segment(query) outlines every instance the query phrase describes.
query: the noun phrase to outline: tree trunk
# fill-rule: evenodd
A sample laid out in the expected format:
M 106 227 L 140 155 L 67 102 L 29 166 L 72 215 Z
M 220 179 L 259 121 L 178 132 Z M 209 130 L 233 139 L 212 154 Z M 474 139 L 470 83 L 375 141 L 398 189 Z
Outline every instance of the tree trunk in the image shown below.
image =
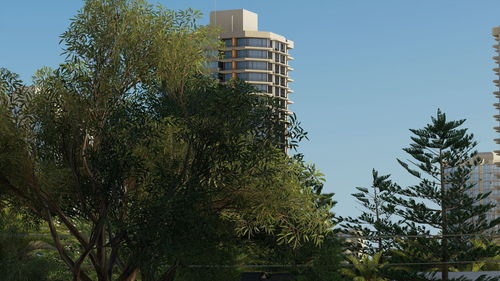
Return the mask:
M 380 227 L 380 225 L 379 200 L 377 190 L 378 189 L 374 187 L 374 200 L 375 204 L 376 220 L 377 227 Z M 382 240 L 380 231 L 377 231 L 378 241 L 378 252 L 382 252 Z
M 444 172 L 445 174 L 445 166 L 441 159 L 440 168 L 441 201 L 442 223 L 442 255 L 441 259 L 443 263 L 442 266 L 442 281 L 448 281 L 449 277 L 449 266 L 448 261 L 449 263 L 448 250 L 448 236 L 447 238 L 448 231 L 447 227 L 448 227 L 447 217 L 446 194 L 445 177 Z M 440 154 L 441 157 L 441 151 Z
M 136 280 L 139 269 L 135 269 L 129 276 L 126 280 L 125 278 L 125 281 L 134 281 Z

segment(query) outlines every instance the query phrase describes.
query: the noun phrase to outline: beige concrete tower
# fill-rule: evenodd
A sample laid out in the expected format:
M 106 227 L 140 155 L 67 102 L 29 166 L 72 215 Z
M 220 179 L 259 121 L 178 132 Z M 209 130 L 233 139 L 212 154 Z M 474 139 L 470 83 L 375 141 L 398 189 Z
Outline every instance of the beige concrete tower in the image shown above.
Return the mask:
M 481 163 L 472 170 L 470 176 L 469 183 L 474 184 L 474 188 L 469 191 L 470 195 L 475 196 L 479 193 L 484 193 L 491 192 L 490 196 L 481 203 L 491 203 L 495 205 L 495 207 L 487 213 L 487 219 L 492 220 L 498 218 L 500 215 L 500 180 L 497 176 L 500 172 L 500 157 L 493 152 L 478 153 L 478 156 L 482 159 Z M 498 230 L 499 226 L 495 229 Z
M 494 104 L 497 110 L 494 116 L 497 122 L 497 126 L 494 128 L 497 133 L 497 137 L 495 140 L 496 143 L 500 145 L 500 26 L 493 28 L 492 34 L 497 42 L 493 47 L 494 47 L 497 53 L 493 58 L 497 64 L 494 70 L 498 77 L 493 81 L 497 88 L 494 94 L 498 101 Z M 497 181 L 500 181 L 500 161 L 496 162 L 497 169 L 495 175 Z M 495 151 L 497 156 L 500 156 L 500 149 Z M 500 185 L 496 188 L 500 189 Z M 497 200 L 497 204 L 499 203 Z
M 496 49 L 497 55 L 493 57 L 497 64 L 496 68 L 493 69 L 496 73 L 498 77 L 498 79 L 494 80 L 494 82 L 498 90 L 494 92 L 494 95 L 498 98 L 497 103 L 494 104 L 497 110 L 497 114 L 494 117 L 496 118 L 498 126 L 495 129 L 499 135 L 498 134 L 498 138 L 495 139 L 496 143 L 500 145 L 500 26 L 492 29 L 492 34 L 497 42 L 493 47 Z M 500 149 L 496 151 L 495 151 L 500 157 Z M 500 173 L 496 176 L 500 178 Z
M 284 37 L 270 32 L 258 31 L 258 14 L 242 9 L 236 10 L 228 10 L 214 11 L 210 13 L 210 24 L 215 25 L 222 29 L 220 36 L 225 45 L 223 58 L 219 61 L 218 66 L 214 71 L 218 73 L 219 78 L 222 82 L 226 82 L 233 78 L 237 78 L 253 85 L 258 89 L 266 94 L 271 95 L 279 99 L 282 110 L 283 117 L 291 113 L 288 109 L 288 105 L 292 103 L 287 96 L 293 92 L 288 86 L 293 80 L 289 78 L 288 73 L 293 70 L 289 65 L 288 62 L 293 59 L 289 54 L 289 50 L 294 47 L 293 41 L 288 40 Z

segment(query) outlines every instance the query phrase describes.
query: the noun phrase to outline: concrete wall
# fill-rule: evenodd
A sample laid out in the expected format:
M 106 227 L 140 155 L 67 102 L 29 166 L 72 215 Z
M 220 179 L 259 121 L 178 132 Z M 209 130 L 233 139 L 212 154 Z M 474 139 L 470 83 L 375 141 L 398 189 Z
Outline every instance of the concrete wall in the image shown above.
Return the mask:
M 210 14 L 210 24 L 215 25 L 223 29 L 223 33 L 229 33 L 247 31 L 258 31 L 258 15 L 250 11 L 243 9 L 237 9 L 239 10 L 234 10 L 212 11 Z

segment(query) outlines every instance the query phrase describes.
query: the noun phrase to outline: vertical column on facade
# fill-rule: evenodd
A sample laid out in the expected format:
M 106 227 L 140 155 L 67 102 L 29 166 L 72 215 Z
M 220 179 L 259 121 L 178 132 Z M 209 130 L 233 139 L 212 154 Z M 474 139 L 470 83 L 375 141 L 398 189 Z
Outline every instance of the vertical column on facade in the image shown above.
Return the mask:
M 493 81 L 497 87 L 497 91 L 494 92 L 494 94 L 497 98 L 497 103 L 494 104 L 496 108 L 496 115 L 494 116 L 497 122 L 497 126 L 494 128 L 497 132 L 497 138 L 495 139 L 496 143 L 500 145 L 500 25 L 499 27 L 494 28 L 492 33 L 494 37 L 497 42 L 493 47 L 494 47 L 497 54 L 493 58 L 496 63 L 496 68 L 493 68 L 497 75 L 497 79 Z M 495 177 L 497 181 L 500 181 L 500 162 L 496 163 L 497 169 L 495 172 Z M 500 156 L 500 149 L 495 151 L 496 154 Z
M 237 58 L 237 51 L 234 47 L 238 46 L 237 45 L 237 39 L 236 37 L 232 37 L 231 40 L 232 44 L 232 51 L 231 49 L 233 61 L 231 62 L 232 64 L 232 70 L 233 70 L 232 74 L 232 78 L 237 78 L 237 75 L 235 71 L 236 69 L 236 62 L 237 61 L 233 60 Z

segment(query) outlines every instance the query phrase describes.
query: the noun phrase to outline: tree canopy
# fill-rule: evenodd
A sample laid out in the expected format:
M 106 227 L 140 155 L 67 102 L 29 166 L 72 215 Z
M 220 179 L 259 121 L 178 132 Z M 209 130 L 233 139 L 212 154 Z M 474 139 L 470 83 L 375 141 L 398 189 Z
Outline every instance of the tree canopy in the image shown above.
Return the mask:
M 480 162 L 475 150 L 476 142 L 467 129 L 462 127 L 465 120 L 448 120 L 445 113 L 438 110 L 436 116 L 431 117 L 431 122 L 421 129 L 411 129 L 411 144 L 402 150 L 408 153 L 409 160 L 397 160 L 406 171 L 418 180 L 418 184 L 406 186 L 397 184 L 391 181 L 388 175 L 380 177 L 374 169 L 372 192 L 365 188 L 358 188 L 358 193 L 352 194 L 364 208 L 363 212 L 358 218 L 346 218 L 345 228 L 353 235 L 363 236 L 349 248 L 356 253 L 367 253 L 375 257 L 377 251 L 380 258 L 385 262 L 402 265 L 391 267 L 387 266 L 382 272 L 391 280 L 429 280 L 433 278 L 432 274 L 422 275 L 417 273 L 441 271 L 443 280 L 449 280 L 448 271 L 484 266 L 483 260 L 493 260 L 499 253 L 498 245 L 489 242 L 497 235 L 494 227 L 500 223 L 500 219 L 488 220 L 486 214 L 495 206 L 485 201 L 491 192 L 484 193 L 474 190 L 476 183 L 471 180 L 471 174 Z
M 181 278 L 184 269 L 197 264 L 231 263 L 236 260 L 228 253 L 243 240 L 228 238 L 243 237 L 250 238 L 259 233 L 268 233 L 280 243 L 296 247 L 306 242 L 321 243 L 332 225 L 329 205 L 317 203 L 324 198 L 301 180 L 305 167 L 299 160 L 287 156 L 276 134 L 282 134 L 284 125 L 276 115 L 278 111 L 273 99 L 253 94 L 256 90 L 242 82 L 224 86 L 204 75 L 206 62 L 220 45 L 213 29 L 195 24 L 199 13 L 191 10 L 175 12 L 137 0 L 88 0 L 72 21 L 68 30 L 61 35 L 67 59 L 56 69 L 43 68 L 36 73 L 33 86 L 24 85 L 14 74 L 2 68 L 0 75 L 0 190 L 35 217 L 48 225 L 56 249 L 76 280 L 161 280 Z M 72 236 L 79 247 L 70 248 L 61 241 L 61 232 Z

